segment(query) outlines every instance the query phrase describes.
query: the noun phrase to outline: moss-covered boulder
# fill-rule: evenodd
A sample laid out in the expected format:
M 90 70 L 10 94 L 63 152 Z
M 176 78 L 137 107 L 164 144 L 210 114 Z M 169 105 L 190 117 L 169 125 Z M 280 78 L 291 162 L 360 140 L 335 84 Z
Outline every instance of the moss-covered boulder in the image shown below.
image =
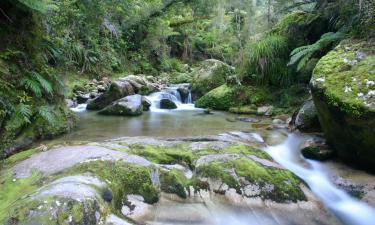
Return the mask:
M 201 108 L 210 108 L 218 110 L 228 110 L 229 108 L 234 106 L 235 104 L 233 100 L 233 89 L 227 85 L 226 86 L 225 84 L 212 90 L 199 99 L 195 102 L 195 106 Z
M 137 116 L 141 115 L 143 111 L 142 96 L 140 95 L 131 95 L 116 101 L 99 112 L 99 114 L 106 115 L 111 115 L 130 116 Z
M 322 128 L 328 140 L 334 147 L 340 157 L 349 162 L 353 162 L 357 163 L 363 167 L 375 171 L 375 61 L 375 46 L 373 40 L 344 40 L 339 45 L 320 60 L 314 70 L 311 82 L 311 88 L 314 101 Z
M 192 91 L 194 95 L 198 97 L 202 96 L 212 90 L 226 83 L 227 79 L 233 74 L 234 68 L 221 61 L 213 59 L 209 59 L 202 62 L 200 66 L 194 69 L 193 74 Z
M 171 100 L 167 98 L 163 98 L 165 99 L 161 99 L 160 102 L 160 108 L 163 109 L 176 109 L 177 107 L 177 105 Z

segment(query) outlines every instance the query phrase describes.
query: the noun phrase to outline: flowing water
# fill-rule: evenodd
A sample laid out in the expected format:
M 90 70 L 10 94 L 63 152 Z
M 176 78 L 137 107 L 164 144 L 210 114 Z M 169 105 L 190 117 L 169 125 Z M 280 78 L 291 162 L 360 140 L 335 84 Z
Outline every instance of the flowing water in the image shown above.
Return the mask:
M 304 137 L 297 134 L 290 134 L 287 139 L 283 144 L 275 146 L 269 146 L 266 150 L 274 159 L 276 161 L 294 173 L 302 179 L 308 184 L 312 191 L 323 203 L 326 206 L 340 219 L 342 223 L 350 225 L 375 225 L 375 209 L 353 198 L 343 191 L 333 185 L 325 174 L 321 169 L 321 163 L 317 162 L 318 161 L 307 160 L 302 157 L 299 152 L 299 146 L 304 142 Z
M 285 136 L 286 131 L 272 131 L 258 130 L 252 127 L 250 123 L 234 121 L 236 115 L 223 112 L 215 112 L 210 115 L 204 114 L 202 109 L 195 108 L 191 98 L 191 93 L 183 100 L 176 86 L 172 86 L 160 92 L 154 93 L 147 97 L 151 102 L 150 112 L 145 112 L 139 117 L 102 116 L 94 112 L 85 111 L 86 105 L 80 105 L 72 110 L 78 113 L 78 128 L 73 132 L 61 138 L 62 140 L 95 141 L 111 139 L 119 137 L 130 136 L 173 137 L 211 135 L 236 130 L 257 132 L 266 139 L 275 136 L 275 132 L 280 136 Z M 266 147 L 265 150 L 280 164 L 294 173 L 306 182 L 312 191 L 319 199 L 343 224 L 352 225 L 375 225 L 375 210 L 366 204 L 351 197 L 345 192 L 333 185 L 322 169 L 322 163 L 305 159 L 301 156 L 299 148 L 302 143 L 307 140 L 308 136 L 297 134 L 288 134 L 285 140 L 282 144 Z M 158 206 L 157 216 L 167 218 L 168 213 L 174 213 L 179 207 L 183 209 L 180 213 L 185 212 L 188 222 L 194 217 L 201 217 L 205 220 L 200 224 L 286 224 L 294 223 L 283 217 L 285 212 L 276 212 L 266 208 L 262 209 L 250 209 L 246 210 L 229 208 L 224 210 L 219 204 L 207 211 L 207 203 L 191 202 L 179 203 L 167 201 Z M 160 109 L 160 100 L 166 98 L 176 103 L 177 109 L 171 110 Z M 264 120 L 260 123 L 271 123 L 269 119 Z M 306 216 L 302 214 L 300 221 Z M 164 221 L 160 224 L 170 224 Z M 157 177 L 156 171 L 153 177 Z M 294 218 L 299 216 L 294 214 Z

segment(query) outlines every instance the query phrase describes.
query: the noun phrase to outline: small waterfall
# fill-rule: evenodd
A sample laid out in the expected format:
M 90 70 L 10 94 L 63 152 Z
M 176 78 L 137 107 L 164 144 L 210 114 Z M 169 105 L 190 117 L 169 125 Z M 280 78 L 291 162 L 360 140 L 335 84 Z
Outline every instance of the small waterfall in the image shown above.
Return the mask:
M 364 203 L 353 198 L 343 191 L 339 189 L 334 185 L 333 185 L 321 169 L 321 163 L 316 161 L 307 160 L 300 156 L 299 147 L 303 142 L 303 138 L 296 134 L 290 134 L 287 139 L 283 144 L 275 146 L 269 146 L 266 150 L 274 159 L 276 161 L 297 175 L 307 183 L 314 194 L 340 219 L 343 224 L 352 225 L 370 225 L 374 224 L 375 218 L 375 209 Z M 309 165 L 311 167 L 306 167 L 301 164 L 301 161 Z
M 189 91 L 188 97 L 187 101 L 187 104 L 193 104 L 192 98 L 192 94 L 190 89 Z
M 160 109 L 160 101 L 163 99 L 168 99 L 172 101 L 176 104 L 177 108 L 171 111 L 182 110 L 198 110 L 194 106 L 192 99 L 192 95 L 190 89 L 187 98 L 183 99 L 180 93 L 179 89 L 182 85 L 183 86 L 188 84 L 179 84 L 181 85 L 176 85 L 170 86 L 159 92 L 153 93 L 146 97 L 151 103 L 150 111 L 153 112 L 167 112 L 172 110 L 170 110 Z
M 72 112 L 76 112 L 78 113 L 86 111 L 87 104 L 79 104 L 79 105 L 73 108 L 70 108 L 70 110 L 74 111 Z

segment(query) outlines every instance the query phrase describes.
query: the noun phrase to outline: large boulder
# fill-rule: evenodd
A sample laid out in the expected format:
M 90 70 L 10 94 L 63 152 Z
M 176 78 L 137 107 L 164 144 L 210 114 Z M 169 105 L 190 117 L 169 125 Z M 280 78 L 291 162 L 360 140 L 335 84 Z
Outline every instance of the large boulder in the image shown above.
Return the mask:
M 212 90 L 199 99 L 195 102 L 195 106 L 201 108 L 209 108 L 219 110 L 227 110 L 231 107 L 235 106 L 233 90 L 232 88 L 226 85 L 222 85 L 222 86 L 216 88 Z
M 94 99 L 88 103 L 87 108 L 89 110 L 99 110 L 103 109 L 114 101 L 115 101 L 126 96 L 135 94 L 135 91 L 132 85 L 132 84 L 127 81 L 118 80 L 118 81 L 113 82 L 110 86 L 108 90 L 101 95 Z
M 192 91 L 198 97 L 202 96 L 212 90 L 226 83 L 227 79 L 233 74 L 234 68 L 225 63 L 218 60 L 212 59 L 204 60 L 199 67 L 194 69 L 192 73 L 193 73 Z
M 329 143 L 333 145 L 339 157 L 352 163 L 354 162 L 370 170 L 375 171 L 375 67 L 375 46 L 373 41 L 344 40 L 339 45 L 320 60 L 314 70 L 311 82 L 311 87 L 313 98 L 321 125 Z
M 99 114 L 108 115 L 132 116 L 137 116 L 141 115 L 143 111 L 142 96 L 140 95 L 130 95 L 132 96 L 128 96 L 116 101 L 99 112 Z
M 304 132 L 313 132 L 321 130 L 321 129 L 314 103 L 312 99 L 306 101 L 299 110 L 294 113 L 292 120 L 292 124 L 295 128 L 300 130 Z

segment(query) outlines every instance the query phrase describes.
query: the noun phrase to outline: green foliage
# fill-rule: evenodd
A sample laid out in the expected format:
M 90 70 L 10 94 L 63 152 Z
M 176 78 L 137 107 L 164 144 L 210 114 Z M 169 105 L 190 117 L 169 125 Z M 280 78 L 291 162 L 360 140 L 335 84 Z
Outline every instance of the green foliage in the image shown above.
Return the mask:
M 296 66 L 297 70 L 298 71 L 302 70 L 306 65 L 311 58 L 316 54 L 321 51 L 325 52 L 331 48 L 334 43 L 336 43 L 341 40 L 347 36 L 343 33 L 339 32 L 333 33 L 334 32 L 331 32 L 324 34 L 318 41 L 313 44 L 296 48 L 290 53 L 291 57 L 288 66 Z
M 250 41 L 247 45 L 245 50 L 244 59 L 240 69 L 245 79 L 255 80 L 258 83 L 266 85 L 268 84 L 281 85 L 285 85 L 291 83 L 291 78 L 285 65 L 287 56 L 289 52 L 289 47 L 287 39 L 285 37 L 277 35 L 269 35 L 257 41 Z

